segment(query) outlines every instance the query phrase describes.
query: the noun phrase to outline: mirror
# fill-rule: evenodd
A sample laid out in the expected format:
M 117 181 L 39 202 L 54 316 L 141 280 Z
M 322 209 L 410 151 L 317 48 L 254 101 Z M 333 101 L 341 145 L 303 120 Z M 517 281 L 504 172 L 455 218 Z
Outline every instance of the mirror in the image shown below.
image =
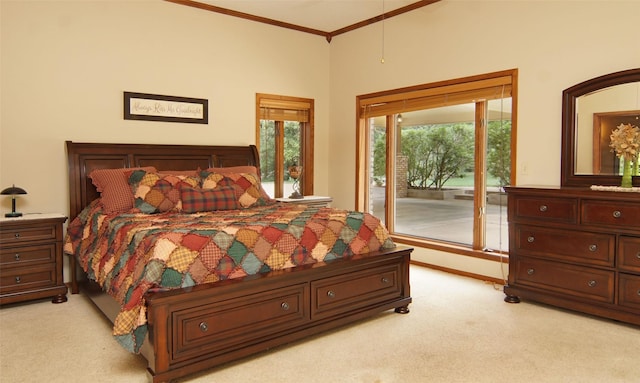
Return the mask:
M 622 123 L 630 123 L 640 127 L 640 67 L 602 76 L 580 83 L 563 91 L 562 108 L 562 142 L 561 185 L 572 187 L 589 187 L 593 185 L 619 185 L 621 180 L 619 162 L 614 153 L 610 152 L 609 144 L 611 131 Z M 633 176 L 633 186 L 640 186 L 640 176 Z

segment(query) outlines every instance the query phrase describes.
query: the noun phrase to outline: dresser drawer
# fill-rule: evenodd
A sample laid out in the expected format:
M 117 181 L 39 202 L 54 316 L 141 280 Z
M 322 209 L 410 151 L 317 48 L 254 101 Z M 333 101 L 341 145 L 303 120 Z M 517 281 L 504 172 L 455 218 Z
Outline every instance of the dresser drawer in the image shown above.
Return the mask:
M 57 244 L 53 243 L 51 244 L 46 244 L 31 246 L 5 247 L 0 248 L 0 268 L 6 271 L 6 267 L 18 267 L 40 263 L 44 263 L 55 262 Z
M 633 309 L 640 310 L 640 276 L 620 273 L 619 278 L 619 305 Z
M 640 273 L 640 237 L 619 236 L 619 253 L 618 257 L 619 261 L 618 265 L 620 269 Z
M 46 223 L 44 224 L 32 224 L 28 225 L 3 227 L 0 231 L 0 244 L 5 245 L 16 243 L 26 243 L 43 240 L 57 240 L 57 224 Z
M 531 255 L 560 260 L 577 262 L 581 264 L 596 265 L 613 267 L 615 255 L 615 234 L 602 234 L 556 229 L 550 229 L 537 226 L 515 225 L 515 243 L 510 246 L 520 255 Z
M 225 350 L 243 343 L 248 339 L 255 339 L 261 336 L 267 337 L 276 336 L 279 331 L 283 331 L 309 322 L 308 305 L 309 287 L 308 283 L 300 284 L 233 299 L 226 300 L 199 307 L 177 311 L 172 317 L 172 324 L 174 328 L 174 333 L 172 358 L 173 362 L 198 355 L 206 354 L 208 348 L 219 353 L 224 353 Z
M 516 217 L 509 217 L 512 219 L 532 219 L 550 222 L 573 223 L 577 223 L 578 204 L 577 199 L 569 198 L 535 197 L 520 197 L 515 199 L 513 211 Z
M 3 269 L 0 278 L 0 293 L 6 294 L 52 286 L 56 285 L 56 276 L 55 263 L 46 265 L 24 268 Z
M 311 319 L 319 319 L 363 308 L 370 305 L 374 305 L 401 297 L 402 290 L 399 279 L 401 265 L 395 264 L 375 268 L 319 280 L 311 282 Z
M 592 200 L 583 200 L 581 207 L 581 222 L 584 224 L 617 226 L 632 229 L 640 229 L 640 203 L 633 203 L 615 202 Z
M 555 262 L 529 258 L 516 259 L 515 270 L 515 283 L 555 292 L 559 294 L 568 295 L 612 304 L 614 300 L 614 272 Z

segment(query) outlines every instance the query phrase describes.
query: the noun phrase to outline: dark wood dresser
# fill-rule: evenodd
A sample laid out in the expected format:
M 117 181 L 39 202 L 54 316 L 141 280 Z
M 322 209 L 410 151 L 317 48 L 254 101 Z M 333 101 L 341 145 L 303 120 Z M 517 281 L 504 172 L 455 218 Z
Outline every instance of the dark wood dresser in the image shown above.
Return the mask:
M 63 280 L 63 253 L 62 249 L 63 233 L 62 226 L 67 218 L 59 214 L 33 214 L 15 218 L 0 218 L 0 304 L 4 304 L 51 297 L 53 303 L 67 302 L 67 288 Z
M 596 191 L 585 188 L 559 188 L 507 187 L 509 231 L 509 268 L 508 285 L 504 287 L 505 301 L 515 303 L 521 299 L 535 301 L 633 324 L 640 325 L 640 192 L 624 192 Z

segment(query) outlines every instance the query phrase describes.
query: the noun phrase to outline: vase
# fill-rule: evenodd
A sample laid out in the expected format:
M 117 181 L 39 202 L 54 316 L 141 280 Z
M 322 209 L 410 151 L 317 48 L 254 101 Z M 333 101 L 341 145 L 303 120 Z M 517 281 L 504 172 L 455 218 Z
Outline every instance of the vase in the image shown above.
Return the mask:
M 631 161 L 627 159 L 624 159 L 623 169 L 623 173 L 621 183 L 621 187 L 625 188 L 629 188 L 632 187 L 632 174 Z

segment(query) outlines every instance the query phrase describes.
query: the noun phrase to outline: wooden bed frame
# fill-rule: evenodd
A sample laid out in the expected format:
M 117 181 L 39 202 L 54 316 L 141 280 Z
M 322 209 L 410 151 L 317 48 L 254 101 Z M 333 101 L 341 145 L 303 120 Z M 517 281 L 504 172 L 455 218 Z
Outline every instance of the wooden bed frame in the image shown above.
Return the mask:
M 165 382 L 322 332 L 392 309 L 399 313 L 409 313 L 408 306 L 411 302 L 409 280 L 410 247 L 398 247 L 393 250 L 374 252 L 349 259 L 316 264 L 192 287 L 146 294 L 149 333 L 141 352 L 148 361 L 148 372 L 153 382 Z M 251 165 L 259 168 L 259 158 L 256 146 L 208 146 L 78 143 L 67 141 L 70 197 L 70 222 L 91 202 L 99 195 L 88 176 L 93 169 L 144 166 L 154 166 L 159 170 L 191 170 L 201 168 Z M 115 300 L 104 293 L 97 294 L 87 287 L 86 293 L 112 322 L 119 309 Z M 79 291 L 76 259 L 69 257 L 72 287 L 72 294 Z

